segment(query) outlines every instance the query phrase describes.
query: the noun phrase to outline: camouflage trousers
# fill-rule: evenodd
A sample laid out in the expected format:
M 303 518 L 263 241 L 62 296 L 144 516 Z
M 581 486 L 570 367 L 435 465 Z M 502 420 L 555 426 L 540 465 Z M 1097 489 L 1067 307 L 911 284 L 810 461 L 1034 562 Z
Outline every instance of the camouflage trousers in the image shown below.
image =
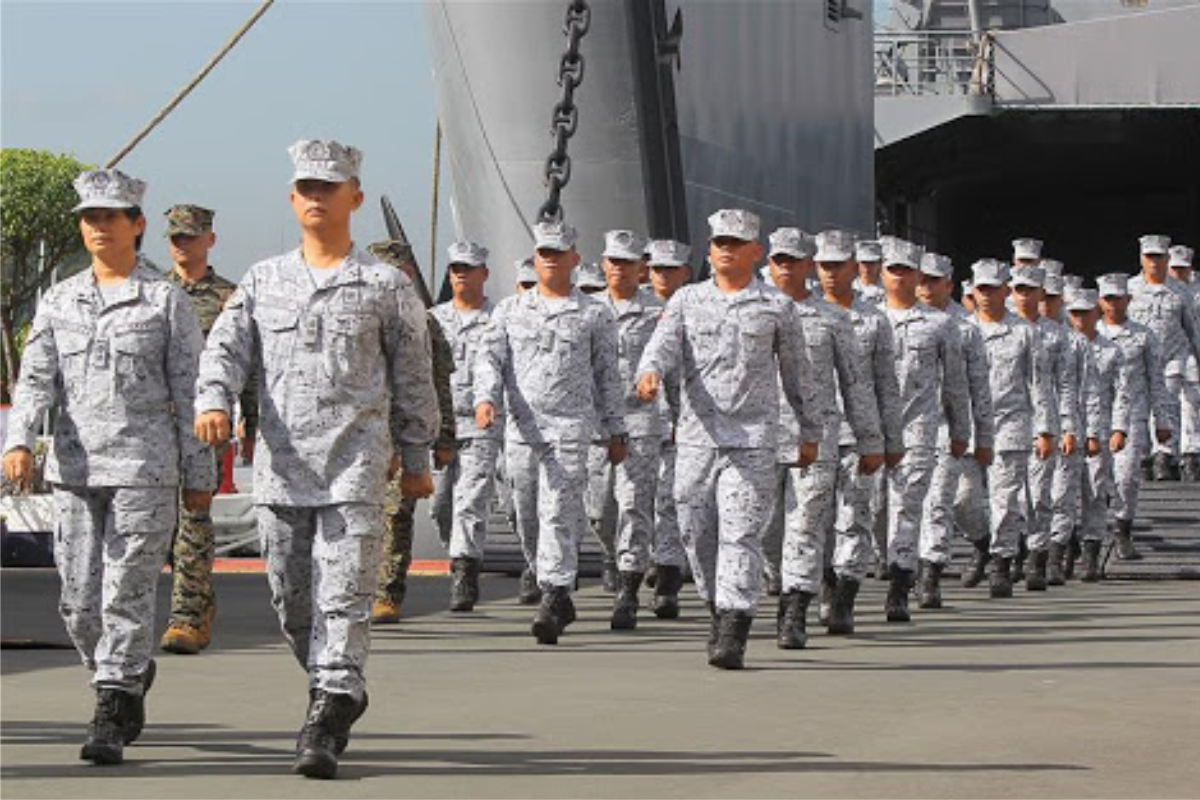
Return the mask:
M 1200 381 L 1193 378 L 1186 378 L 1181 391 L 1181 425 L 1180 448 L 1181 453 L 1193 455 L 1200 454 Z
M 296 659 L 308 673 L 310 688 L 361 697 L 365 687 L 364 672 L 370 645 L 370 611 L 382 541 L 380 506 L 362 503 L 348 503 L 317 507 L 259 506 L 258 523 L 272 598 L 285 637 Z
M 955 526 L 969 541 L 978 542 L 987 540 L 990 532 L 990 512 L 986 473 L 987 468 L 977 461 L 973 453 L 960 460 L 960 475 L 957 485 L 954 501 L 954 518 Z
M 764 562 L 761 534 L 775 499 L 776 455 L 772 449 L 718 448 L 677 445 L 675 495 L 683 544 L 687 550 L 697 590 L 702 599 L 713 602 L 718 610 L 756 612 L 762 591 Z
M 1027 492 L 1030 452 L 1026 451 L 999 451 L 995 453 L 993 462 L 987 470 L 987 495 L 989 499 L 990 552 L 993 557 L 1012 558 L 1018 554 L 1020 537 L 1028 531 L 1028 513 Z
M 460 440 L 454 458 L 442 471 L 438 479 L 430 510 L 438 535 L 451 558 L 483 559 L 491 501 L 495 485 L 495 469 L 500 447 L 499 440 L 490 436 Z
M 375 594 L 376 599 L 401 604 L 405 598 L 407 586 L 407 576 L 412 563 L 415 520 L 416 498 L 402 498 L 399 489 L 399 474 L 387 485 L 383 509 L 383 533 Z
M 919 559 L 944 565 L 950 562 L 950 550 L 955 530 L 954 507 L 958 487 L 962 474 L 964 460 L 951 455 L 947 447 L 939 447 L 936 456 L 936 462 L 925 501 L 921 521 L 919 547 Z
M 1121 520 L 1133 520 L 1136 515 L 1142 481 L 1141 470 L 1141 462 L 1150 450 L 1150 442 L 1144 421 L 1141 425 L 1131 423 L 1125 447 L 1119 452 L 1112 455 L 1113 463 L 1113 492 L 1110 508 L 1115 518 Z
M 62 583 L 59 609 L 66 628 L 85 666 L 94 672 L 92 686 L 141 694 L 141 677 L 147 668 L 155 642 L 154 635 L 155 603 L 158 578 L 170 547 L 171 534 L 177 522 L 178 490 L 174 487 L 124 487 L 102 488 L 55 486 L 53 493 L 56 516 L 54 558 Z
M 1153 428 L 1168 428 L 1173 432 L 1169 440 L 1165 443 L 1158 443 L 1157 438 L 1151 437 L 1148 441 L 1151 452 L 1168 454 L 1174 456 L 1178 456 L 1180 452 L 1180 444 L 1182 433 L 1182 410 L 1181 406 L 1185 385 L 1185 379 L 1183 374 L 1164 375 L 1164 382 L 1166 390 L 1166 419 L 1152 418 Z
M 1102 444 L 1102 451 L 1100 455 L 1086 458 L 1081 470 L 1080 483 L 1081 511 L 1077 530 L 1081 541 L 1105 541 L 1108 526 L 1107 521 L 1109 504 L 1113 491 L 1113 454 L 1109 452 L 1106 444 Z M 1066 544 L 1066 537 L 1060 540 L 1056 537 L 1060 544 Z
M 660 466 L 659 466 L 655 504 L 655 520 L 653 538 L 653 560 L 656 565 L 686 567 L 687 556 L 681 540 L 674 490 L 676 453 L 675 443 L 668 440 L 662 443 Z
M 1050 540 L 1061 544 L 1069 541 L 1072 533 L 1080 521 L 1082 483 L 1087 461 L 1093 460 L 1085 457 L 1082 441 L 1075 451 L 1069 457 L 1059 454 L 1052 482 L 1052 513 L 1050 527 Z
M 873 554 L 873 529 L 874 519 L 872 513 L 873 498 L 879 491 L 881 474 L 863 475 L 859 470 L 859 455 L 853 447 L 841 447 L 835 485 L 831 493 L 836 496 L 835 539 L 836 544 L 833 554 L 833 566 L 839 576 L 861 581 L 870 571 Z
M 629 438 L 627 458 L 616 467 L 608 461 L 608 446 L 592 446 L 589 450 L 589 486 L 585 505 L 589 518 L 607 556 L 615 560 L 621 572 L 645 573 L 649 565 L 654 525 L 655 502 L 661 454 L 661 440 L 658 436 Z
M 564 442 L 533 444 L 511 440 L 505 443 L 507 473 L 512 490 L 517 531 L 527 563 L 536 570 L 539 585 L 544 589 L 556 587 L 573 588 L 577 574 L 579 537 L 586 523 L 584 496 L 586 492 L 588 444 L 580 442 Z
M 824 567 L 832 565 L 835 542 L 835 497 L 834 490 L 839 465 L 833 461 L 817 461 L 805 469 L 789 468 L 782 499 L 776 498 L 775 506 L 783 515 L 783 533 L 781 566 L 782 590 L 786 592 L 801 591 L 811 593 L 820 592 Z
M 912 447 L 907 450 L 903 459 L 898 466 L 886 470 L 887 512 L 888 527 L 887 542 L 887 564 L 895 566 L 902 570 L 914 570 L 917 564 L 920 535 L 924 505 L 936 464 L 936 449 L 928 447 Z
M 210 608 L 215 605 L 215 593 L 212 581 L 212 575 L 216 546 L 211 511 L 197 512 L 190 511 L 180 501 L 179 508 L 179 521 L 171 548 L 172 588 L 170 620 L 199 628 Z M 223 480 L 223 472 L 225 447 L 215 454 L 218 487 Z
M 1060 456 L 1059 452 L 1056 448 L 1048 459 L 1043 460 L 1031 452 L 1028 477 L 1029 504 L 1027 529 L 1025 533 L 1029 551 L 1038 551 L 1047 548 L 1054 513 L 1053 486 Z

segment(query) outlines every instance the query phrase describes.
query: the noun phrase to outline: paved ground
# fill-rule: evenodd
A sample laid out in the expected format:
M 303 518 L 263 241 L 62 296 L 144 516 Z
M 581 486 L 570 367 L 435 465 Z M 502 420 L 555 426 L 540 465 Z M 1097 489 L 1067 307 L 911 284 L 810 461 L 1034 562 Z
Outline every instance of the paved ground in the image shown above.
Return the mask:
M 5 797 L 919 797 L 1195 797 L 1200 685 L 1200 582 L 1109 582 L 989 602 L 980 590 L 950 589 L 951 609 L 921 613 L 913 626 L 881 623 L 882 584 L 867 585 L 859 635 L 844 640 L 815 636 L 808 651 L 787 653 L 774 649 L 765 615 L 755 627 L 747 671 L 723 674 L 704 665 L 701 607 L 689 593 L 683 620 L 646 622 L 633 634 L 607 631 L 608 600 L 589 579 L 578 597 L 582 617 L 556 648 L 536 647 L 527 631 L 531 610 L 514 604 L 512 579 L 488 576 L 482 610 L 469 616 L 444 613 L 445 578 L 415 578 L 409 620 L 376 633 L 370 670 L 373 706 L 358 726 L 336 785 L 290 776 L 291 748 L 304 711 L 305 680 L 277 636 L 262 576 L 222 575 L 218 643 L 199 657 L 163 656 L 146 732 L 121 768 L 95 768 L 75 760 L 92 699 L 73 650 L 4 650 L 0 776 Z M 52 614 L 58 583 L 52 572 L 3 571 L 4 637 L 66 642 Z

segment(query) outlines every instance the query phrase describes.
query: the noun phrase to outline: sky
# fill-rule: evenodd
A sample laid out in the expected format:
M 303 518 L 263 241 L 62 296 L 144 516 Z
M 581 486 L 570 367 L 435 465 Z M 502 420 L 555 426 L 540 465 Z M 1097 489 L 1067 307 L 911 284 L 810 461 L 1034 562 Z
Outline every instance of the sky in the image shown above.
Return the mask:
M 300 138 L 333 138 L 364 150 L 363 178 L 366 200 L 353 225 L 360 246 L 386 237 L 378 197 L 385 193 L 394 204 L 426 273 L 429 269 L 435 102 L 424 4 L 418 0 L 350 1 L 278 0 L 220 64 L 118 167 L 149 184 L 144 205 L 149 225 L 144 251 L 157 265 L 168 266 L 162 212 L 175 203 L 195 203 L 215 210 L 218 241 L 210 259 L 222 274 L 236 280 L 256 261 L 295 246 L 299 235 L 287 201 L 291 166 L 285 148 Z M 86 163 L 101 165 L 118 152 L 189 80 L 254 11 L 259 2 L 1 0 L 0 5 L 0 145 L 69 154 Z M 449 183 L 443 175 L 437 252 L 439 265 L 454 234 L 448 204 Z M 877 15 L 888 0 L 873 0 Z
M 286 148 L 300 138 L 331 138 L 362 148 L 365 202 L 354 221 L 355 240 L 362 245 L 387 237 L 379 207 L 380 192 L 390 197 L 424 266 L 429 260 L 435 108 L 423 2 L 315 2 L 278 0 L 224 60 L 117 168 L 149 183 L 144 204 L 149 223 L 144 252 L 162 268 L 170 264 L 163 236 L 166 208 L 187 201 L 215 209 L 218 241 L 210 259 L 222 274 L 236 280 L 256 261 L 295 246 L 300 236 L 287 200 L 292 166 Z M 3 0 L 0 4 L 0 145 L 70 154 L 84 163 L 102 164 L 112 157 L 168 102 L 256 9 L 258 2 L 58 2 L 54 0 Z M 454 236 L 444 190 L 439 237 L 442 253 Z

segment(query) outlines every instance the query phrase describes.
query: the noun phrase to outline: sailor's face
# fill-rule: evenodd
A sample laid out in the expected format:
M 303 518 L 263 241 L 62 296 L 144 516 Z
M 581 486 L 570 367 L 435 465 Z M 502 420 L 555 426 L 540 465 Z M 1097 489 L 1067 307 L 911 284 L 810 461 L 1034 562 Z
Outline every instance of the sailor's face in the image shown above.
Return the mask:
M 805 288 L 805 284 L 811 271 L 809 267 L 813 262 L 780 252 L 769 259 L 769 268 L 772 280 L 775 285 L 789 293 Z
M 1193 271 L 1191 267 L 1174 266 L 1176 267 L 1170 267 L 1170 273 L 1172 277 L 1186 284 L 1191 284 L 1192 282 Z
M 878 261 L 863 261 L 858 262 L 859 276 L 862 282 L 872 285 L 878 285 L 881 280 L 882 262 Z
M 305 228 L 320 228 L 330 224 L 348 225 L 351 214 L 361 206 L 364 196 L 356 179 L 337 183 L 312 179 L 304 179 L 295 182 L 290 197 L 293 210 L 300 225 Z
M 885 290 L 890 294 L 898 294 L 902 296 L 915 295 L 920 278 L 919 271 L 902 264 L 892 264 L 884 268 L 883 279 Z
M 1048 294 L 1044 294 L 1041 304 L 1041 312 L 1043 315 L 1053 319 L 1059 319 L 1064 302 L 1064 297 L 1060 294 L 1052 295 Z
M 144 233 L 146 222 L 144 215 L 131 220 L 124 209 L 100 208 L 88 208 L 81 212 L 79 223 L 80 231 L 84 246 L 91 255 L 102 256 L 112 253 L 119 253 L 136 248 L 137 237 Z
M 659 267 L 650 267 L 650 281 L 655 294 L 661 299 L 669 299 L 686 281 L 689 270 L 687 267 Z
M 1082 310 L 1070 311 L 1067 315 L 1069 321 L 1073 329 L 1090 337 L 1095 332 L 1100 313 L 1098 309 L 1094 308 L 1090 310 Z
M 1025 268 L 1040 266 L 1040 259 L 1032 258 L 1015 258 L 1013 262 L 1014 267 L 1019 268 Z
M 1040 312 L 1040 302 L 1044 294 L 1043 288 L 1039 287 L 1021 284 L 1013 287 L 1014 305 L 1023 316 L 1037 316 Z
M 974 299 L 980 311 L 991 317 L 1001 317 L 1005 312 L 1005 303 L 1010 293 L 1010 288 L 1006 285 L 1000 286 L 978 285 L 973 288 Z
M 1099 299 L 1099 307 L 1106 321 L 1119 324 L 1126 319 L 1127 311 L 1130 298 L 1126 295 L 1102 295 Z
M 195 265 L 203 265 L 207 263 L 208 256 L 215 242 L 215 234 L 211 231 L 207 231 L 198 235 L 176 234 L 169 237 L 169 253 L 172 260 L 175 264 L 186 268 Z
M 549 248 L 538 248 L 535 255 L 535 267 L 541 283 L 556 285 L 565 279 L 569 285 L 572 270 L 578 265 L 580 258 L 577 252 L 573 249 L 565 251 Z
M 948 304 L 953 288 L 952 278 L 927 275 L 922 273 L 917 291 L 920 301 L 936 308 L 943 308 Z
M 451 289 L 456 295 L 480 293 L 488 277 L 488 270 L 486 266 L 474 266 L 466 264 L 456 263 L 449 266 L 449 274 Z
M 640 283 L 643 272 L 643 260 L 611 258 L 606 257 L 601 260 L 607 283 L 609 288 L 615 292 L 623 294 L 635 291 Z
M 722 275 L 744 277 L 752 272 L 762 255 L 762 247 L 757 241 L 749 241 L 727 236 L 719 236 L 710 240 L 709 258 L 714 270 Z

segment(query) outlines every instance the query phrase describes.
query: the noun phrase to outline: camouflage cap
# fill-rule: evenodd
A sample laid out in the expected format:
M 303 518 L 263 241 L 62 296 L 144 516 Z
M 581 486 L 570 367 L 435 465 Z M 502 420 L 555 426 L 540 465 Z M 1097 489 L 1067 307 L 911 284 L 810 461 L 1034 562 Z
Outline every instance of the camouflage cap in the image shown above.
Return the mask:
M 460 264 L 474 267 L 485 266 L 489 255 L 488 249 L 472 241 L 460 240 L 452 243 L 448 248 L 449 264 Z
M 602 253 L 602 257 L 629 261 L 639 261 L 644 257 L 647 244 L 647 240 L 634 232 L 629 230 L 612 230 L 605 233 L 605 247 Z
M 882 244 L 877 240 L 861 240 L 856 243 L 855 248 L 855 260 L 859 262 L 877 262 L 882 261 Z
M 1068 292 L 1074 289 L 1078 289 L 1083 287 L 1084 280 L 1083 276 L 1071 274 L 1065 274 L 1063 277 L 1064 292 Z
M 653 268 L 674 268 L 687 266 L 691 248 L 684 243 L 667 239 L 651 241 L 647 247 L 647 253 L 649 257 L 649 266 Z
M 1040 260 L 1043 246 L 1043 241 L 1032 238 L 1019 238 L 1012 241 L 1013 260 L 1027 259 Z
M 358 177 L 363 155 L 361 151 L 354 147 L 345 145 L 331 139 L 299 140 L 287 149 L 294 165 L 294 172 L 291 183 L 307 179 L 336 183 L 341 183 Z
M 412 246 L 397 240 L 384 240 L 370 244 L 367 248 L 368 252 L 382 262 L 398 268 L 410 265 L 414 262 Z
M 212 230 L 214 211 L 193 204 L 178 204 L 168 209 L 164 214 L 167 220 L 167 225 L 165 236 L 169 237 L 177 235 L 197 236 Z
M 579 266 L 576 272 L 575 281 L 575 286 L 581 290 L 603 289 L 607 288 L 607 281 L 603 272 L 598 264 L 594 263 L 588 263 Z
M 883 261 L 885 267 L 899 265 L 915 270 L 919 270 L 924 248 L 916 244 L 894 236 L 883 241 Z
M 768 256 L 772 258 L 781 254 L 790 256 L 797 259 L 809 259 L 816 255 L 817 246 L 813 237 L 800 229 L 795 227 L 785 227 L 777 229 L 769 235 L 769 247 Z
M 1062 274 L 1052 274 L 1047 272 L 1044 277 L 1043 287 L 1047 295 L 1051 295 L 1058 296 L 1063 294 L 1065 285 Z
M 711 239 L 726 237 L 746 241 L 757 241 L 760 230 L 760 218 L 752 212 L 740 209 L 722 209 L 710 215 L 708 219 L 711 230 Z
M 90 208 L 111 208 L 115 209 L 141 207 L 147 183 L 129 176 L 117 169 L 97 169 L 83 172 L 73 181 L 73 185 L 81 201 L 71 210 L 78 211 Z
M 1068 292 L 1065 299 L 1065 304 L 1067 312 L 1078 311 L 1090 311 L 1096 308 L 1098 300 L 1098 291 L 1094 289 L 1081 289 L 1074 289 Z
M 1099 294 L 1101 297 L 1116 296 L 1123 297 L 1128 295 L 1128 284 L 1129 276 L 1124 273 L 1111 273 L 1101 276 L 1096 279 Z
M 948 278 L 952 276 L 953 272 L 953 267 L 951 259 L 947 256 L 936 253 L 928 252 L 922 255 L 920 263 L 920 270 L 922 274 L 937 278 Z
M 977 260 L 972 266 L 972 287 L 990 286 L 995 287 L 1002 286 L 1009 281 L 1010 271 L 1008 265 L 997 259 L 987 259 Z
M 1011 270 L 1010 283 L 1013 287 L 1022 286 L 1028 286 L 1037 288 L 1041 288 L 1044 286 L 1046 275 L 1044 270 L 1039 266 L 1027 266 Z
M 1171 240 L 1169 236 L 1158 234 L 1153 235 L 1145 235 L 1139 238 L 1140 249 L 1141 255 L 1166 255 L 1171 245 Z
M 573 226 L 561 221 L 539 221 L 531 227 L 535 242 L 535 249 L 544 249 L 565 252 L 573 249 L 578 239 L 578 232 Z
M 1039 265 L 1044 269 L 1047 277 L 1054 276 L 1062 276 L 1064 272 L 1064 263 L 1058 260 L 1047 258 L 1042 258 Z
M 1174 245 L 1169 250 L 1169 267 L 1179 267 L 1192 268 L 1194 256 L 1194 252 L 1192 248 L 1182 245 Z
M 514 261 L 514 266 L 516 273 L 516 280 L 518 284 L 535 284 L 539 281 L 534 264 L 533 259 L 529 258 L 525 258 Z

